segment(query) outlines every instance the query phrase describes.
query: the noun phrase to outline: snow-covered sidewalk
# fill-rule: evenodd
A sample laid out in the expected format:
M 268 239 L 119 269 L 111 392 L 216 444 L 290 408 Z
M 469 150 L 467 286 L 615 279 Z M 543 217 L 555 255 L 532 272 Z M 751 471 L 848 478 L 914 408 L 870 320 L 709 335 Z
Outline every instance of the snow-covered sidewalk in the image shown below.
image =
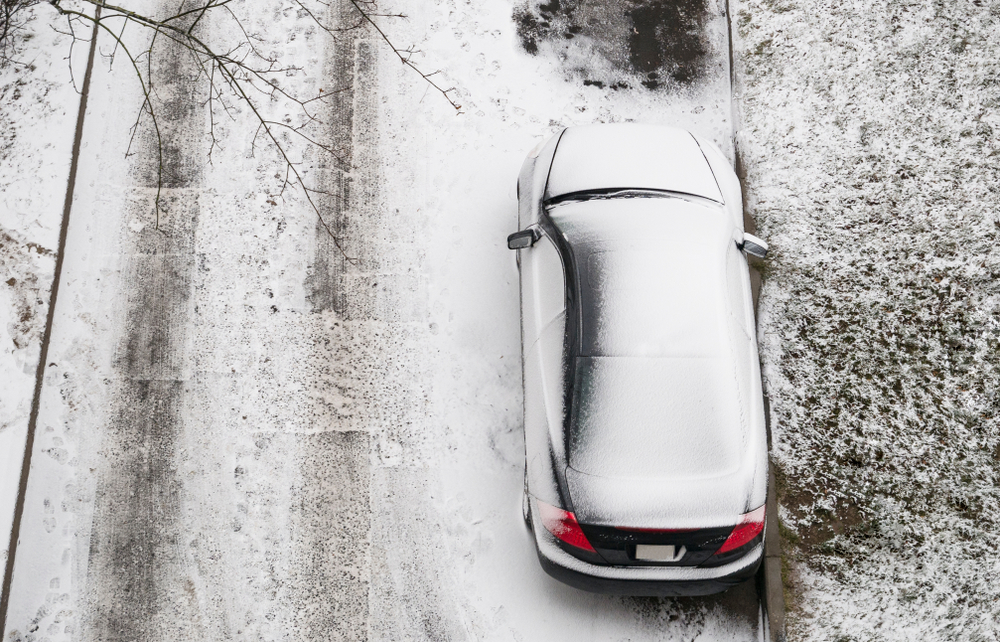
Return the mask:
M 31 17 L 30 39 L 18 40 L 14 63 L 0 70 L 0 256 L 0 458 L 0 563 L 5 567 L 41 345 L 47 314 L 80 98 L 77 89 L 83 78 L 87 49 L 80 45 L 73 60 L 64 60 L 71 39 L 54 29 L 63 23 L 43 7 L 25 10 Z

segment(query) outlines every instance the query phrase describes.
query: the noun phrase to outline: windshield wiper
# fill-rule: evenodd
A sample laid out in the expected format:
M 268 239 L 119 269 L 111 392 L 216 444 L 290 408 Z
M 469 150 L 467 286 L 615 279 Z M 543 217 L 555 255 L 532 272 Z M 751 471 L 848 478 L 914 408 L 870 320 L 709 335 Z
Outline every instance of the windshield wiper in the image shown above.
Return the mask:
M 576 203 L 594 200 L 604 200 L 634 198 L 676 198 L 704 204 L 704 203 L 719 204 L 714 200 L 690 194 L 663 190 L 628 188 L 611 188 L 607 189 L 577 192 L 562 195 L 547 200 L 542 204 L 547 208 L 569 203 Z

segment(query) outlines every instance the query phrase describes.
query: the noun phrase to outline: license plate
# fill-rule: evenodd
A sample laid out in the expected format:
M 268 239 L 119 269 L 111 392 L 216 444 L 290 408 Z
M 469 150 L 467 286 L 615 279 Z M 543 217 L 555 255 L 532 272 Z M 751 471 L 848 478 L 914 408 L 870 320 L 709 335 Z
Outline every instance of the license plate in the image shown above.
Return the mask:
M 678 548 L 673 545 L 649 545 L 637 544 L 635 553 L 636 560 L 658 562 L 674 562 L 678 561 L 684 557 L 686 551 L 684 545 Z

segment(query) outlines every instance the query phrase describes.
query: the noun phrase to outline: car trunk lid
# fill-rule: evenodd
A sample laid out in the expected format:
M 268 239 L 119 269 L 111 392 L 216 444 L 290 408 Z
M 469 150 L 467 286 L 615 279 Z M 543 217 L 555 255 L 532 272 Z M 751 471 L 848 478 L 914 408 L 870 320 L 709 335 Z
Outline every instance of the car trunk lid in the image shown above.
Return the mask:
M 686 193 L 723 203 L 723 198 L 713 173 L 696 140 L 686 131 L 674 128 L 628 124 L 570 127 L 560 138 L 548 179 L 544 198 L 548 200 L 573 193 L 616 188 L 636 188 Z
M 581 523 L 619 527 L 673 529 L 732 526 L 735 518 L 746 511 L 762 461 L 749 454 L 746 418 L 740 406 L 732 363 L 719 357 L 630 358 L 614 357 L 579 357 L 574 360 L 574 390 L 568 437 L 566 479 L 574 510 Z

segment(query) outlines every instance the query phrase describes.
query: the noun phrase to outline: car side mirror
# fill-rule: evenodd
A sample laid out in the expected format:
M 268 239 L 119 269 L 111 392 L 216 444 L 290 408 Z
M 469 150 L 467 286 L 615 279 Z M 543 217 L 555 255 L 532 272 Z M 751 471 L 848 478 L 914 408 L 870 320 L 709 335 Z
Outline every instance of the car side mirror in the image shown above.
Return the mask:
M 743 244 L 738 244 L 739 248 L 747 253 L 747 254 L 761 258 L 765 258 L 770 248 L 766 242 L 759 238 L 750 234 L 744 234 Z
M 541 237 L 541 233 L 537 227 L 529 227 L 525 229 L 514 233 L 507 237 L 507 247 L 512 250 L 525 249 L 534 245 Z

